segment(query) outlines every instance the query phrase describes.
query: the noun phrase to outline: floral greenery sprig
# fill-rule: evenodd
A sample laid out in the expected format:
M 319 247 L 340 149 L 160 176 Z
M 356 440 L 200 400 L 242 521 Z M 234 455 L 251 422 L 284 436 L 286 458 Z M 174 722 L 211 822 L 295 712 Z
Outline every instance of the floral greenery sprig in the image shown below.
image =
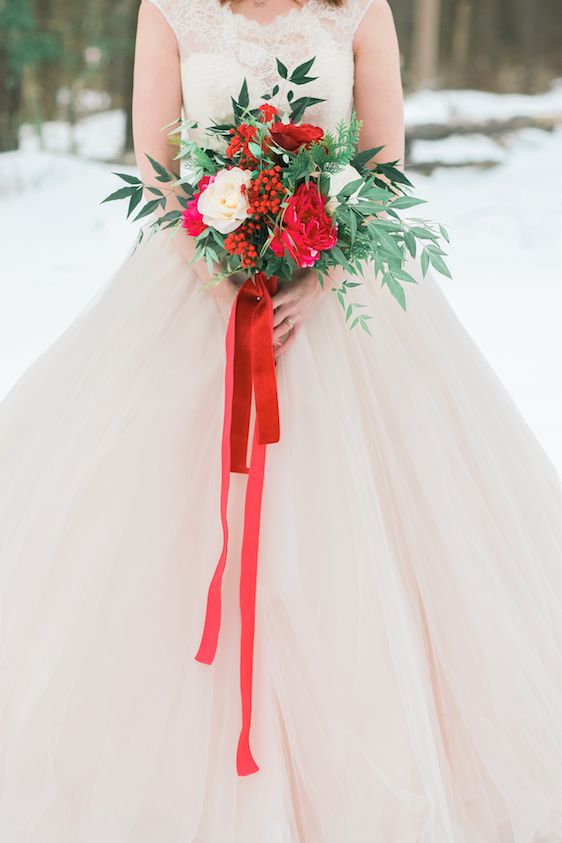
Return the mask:
M 187 171 L 179 176 L 148 156 L 158 185 L 146 185 L 136 176 L 116 173 L 127 184 L 103 201 L 129 199 L 127 216 L 139 220 L 155 213 L 160 214 L 150 224 L 150 230 L 183 228 L 195 240 L 194 260 L 204 259 L 212 276 L 208 284 L 215 284 L 241 269 L 253 277 L 257 271 L 289 280 L 300 267 L 313 267 L 322 286 L 333 267 L 341 267 L 358 281 L 346 279 L 335 291 L 350 329 L 359 324 L 369 334 L 369 315 L 362 313 L 363 305 L 350 302 L 347 294 L 362 282 L 365 261 L 370 261 L 383 285 L 406 310 L 405 285 L 418 282 L 405 268 L 408 258 L 419 258 L 422 276 L 431 268 L 450 278 L 441 242 L 448 239 L 446 228 L 424 219 L 404 218 L 403 212 L 424 203 L 412 194 L 413 185 L 395 161 L 379 162 L 382 147 L 358 150 L 361 122 L 354 112 L 330 131 L 302 121 L 307 110 L 325 100 L 298 93 L 298 88 L 318 79 L 310 75 L 315 59 L 311 58 L 291 71 L 276 58 L 279 81 L 253 106 L 245 79 L 237 98 L 232 97 L 232 122 L 208 126 L 204 132 L 209 141 L 203 145 L 189 137 L 189 130 L 199 128 L 196 122 L 179 120 L 165 127 L 178 148 L 175 158 Z M 165 212 L 171 197 L 180 207 Z

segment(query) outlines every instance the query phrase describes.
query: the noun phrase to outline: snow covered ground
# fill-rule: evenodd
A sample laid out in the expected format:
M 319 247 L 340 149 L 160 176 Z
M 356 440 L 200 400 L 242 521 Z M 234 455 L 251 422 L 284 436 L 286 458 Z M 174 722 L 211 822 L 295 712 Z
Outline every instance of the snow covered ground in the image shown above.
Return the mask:
M 487 170 L 453 168 L 436 170 L 431 177 L 415 176 L 416 192 L 431 202 L 425 214 L 448 224 L 451 233 L 450 262 L 455 280 L 440 280 L 442 289 L 510 391 L 527 420 L 562 473 L 562 263 L 562 169 L 560 165 L 562 130 L 551 134 L 536 130 L 524 130 L 509 138 L 497 167 Z M 101 199 L 118 186 L 109 166 L 60 154 L 33 151 L 29 143 L 26 150 L 0 156 L 1 271 L 0 276 L 0 396 L 6 393 L 17 378 L 74 317 L 124 259 L 134 240 L 134 230 L 124 219 L 124 208 L 118 204 L 100 205 Z M 455 145 L 470 144 L 470 138 L 455 138 Z
M 405 103 L 405 120 L 408 127 L 425 124 L 444 124 L 481 123 L 492 120 L 507 120 L 518 117 L 550 117 L 562 114 L 562 80 L 554 80 L 549 91 L 538 94 L 500 94 L 486 91 L 470 90 L 422 90 L 408 96 Z

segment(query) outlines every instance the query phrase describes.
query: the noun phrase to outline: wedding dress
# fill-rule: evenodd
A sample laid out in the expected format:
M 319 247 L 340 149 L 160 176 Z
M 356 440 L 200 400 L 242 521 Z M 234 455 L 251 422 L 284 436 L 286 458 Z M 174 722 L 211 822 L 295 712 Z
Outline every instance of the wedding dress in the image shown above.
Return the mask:
M 246 475 L 232 474 L 228 509 L 230 544 L 223 589 L 223 617 L 217 656 L 212 666 L 196 661 L 209 583 L 223 542 L 219 509 L 225 329 L 218 310 L 164 233 L 146 239 L 69 327 L 30 367 L 0 406 L 0 840 L 6 843 L 511 843 L 562 842 L 562 495 L 559 477 L 493 370 L 455 315 L 433 275 L 422 280 L 417 262 L 408 267 L 421 283 L 409 286 L 406 314 L 367 268 L 354 299 L 367 305 L 373 334 L 347 328 L 335 294 L 326 295 L 277 366 L 281 440 L 268 446 L 261 524 L 254 651 L 252 747 L 260 768 L 254 775 L 237 776 L 235 757 L 240 724 L 240 655 L 239 562 Z M 314 92 L 326 97 L 306 118 L 330 127 L 351 111 L 353 70 L 352 36 L 371 0 L 351 0 L 341 9 L 313 0 L 263 27 L 213 0 L 152 0 L 169 20 L 181 48 L 185 114 L 205 124 L 228 116 L 230 99 L 246 76 L 254 100 L 273 84 L 272 55 L 292 66 L 316 55 Z

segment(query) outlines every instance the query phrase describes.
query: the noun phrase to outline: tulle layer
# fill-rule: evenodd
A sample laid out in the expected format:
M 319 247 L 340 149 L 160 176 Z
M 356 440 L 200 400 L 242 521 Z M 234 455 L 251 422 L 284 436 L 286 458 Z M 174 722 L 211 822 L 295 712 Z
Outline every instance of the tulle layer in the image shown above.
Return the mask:
M 240 725 L 238 564 L 246 476 L 232 475 L 229 505 L 230 549 L 223 590 L 223 623 L 216 661 L 211 667 L 194 661 L 203 625 L 207 588 L 221 548 L 219 501 L 225 329 L 215 305 L 163 235 L 152 238 L 131 256 L 67 331 L 36 361 L 0 406 L 0 838 L 10 843 L 495 843 L 559 843 L 562 839 L 562 502 L 559 477 L 500 382 L 454 314 L 432 276 L 409 288 L 407 315 L 368 273 L 354 296 L 372 315 L 372 338 L 358 327 L 349 332 L 335 296 L 328 293 L 277 366 L 282 440 L 268 446 L 258 575 L 252 746 L 261 771 L 245 778 L 236 775 L 235 754 Z

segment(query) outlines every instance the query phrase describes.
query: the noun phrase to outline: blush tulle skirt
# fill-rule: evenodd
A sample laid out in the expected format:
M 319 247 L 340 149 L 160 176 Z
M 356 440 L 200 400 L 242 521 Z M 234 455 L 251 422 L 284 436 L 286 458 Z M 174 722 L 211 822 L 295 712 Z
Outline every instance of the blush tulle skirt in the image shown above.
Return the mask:
M 349 333 L 335 295 L 327 294 L 277 366 L 281 439 L 267 448 L 259 559 L 254 656 L 252 747 L 261 769 L 255 775 L 237 776 L 235 758 L 240 719 L 238 583 L 246 475 L 233 474 L 228 509 L 230 545 L 223 588 L 223 622 L 215 663 L 207 666 L 195 660 L 204 620 L 207 589 L 221 549 L 220 489 L 225 327 L 216 306 L 164 234 L 147 239 L 127 260 L 59 339 L 34 362 L 0 406 L 0 839 L 9 843 L 558 843 L 562 840 L 562 493 L 559 477 L 493 370 L 455 315 L 433 276 L 409 287 L 406 315 L 366 269 L 365 284 L 352 291 L 371 315 L 372 338 L 358 326 Z

